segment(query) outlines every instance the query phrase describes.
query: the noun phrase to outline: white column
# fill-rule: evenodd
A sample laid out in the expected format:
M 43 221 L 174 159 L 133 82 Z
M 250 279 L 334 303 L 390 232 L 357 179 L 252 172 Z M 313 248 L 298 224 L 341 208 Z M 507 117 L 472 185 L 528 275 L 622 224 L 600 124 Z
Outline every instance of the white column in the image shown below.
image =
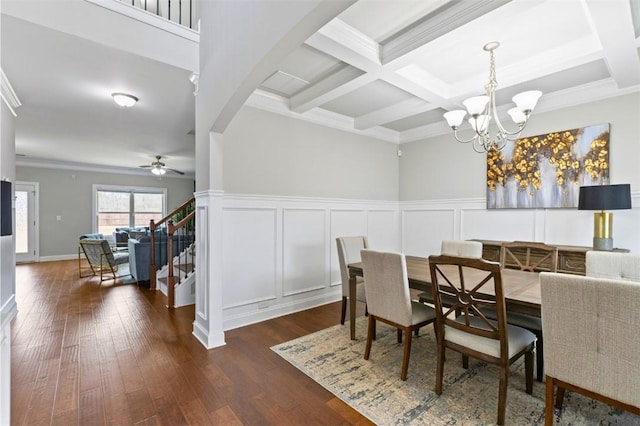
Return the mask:
M 210 133 L 208 150 L 209 154 L 209 177 L 208 188 L 217 188 L 196 192 L 196 309 L 193 333 L 207 349 L 225 345 L 223 325 L 222 280 L 222 226 L 222 209 L 224 194 L 222 190 L 223 142 L 223 135 L 218 133 Z

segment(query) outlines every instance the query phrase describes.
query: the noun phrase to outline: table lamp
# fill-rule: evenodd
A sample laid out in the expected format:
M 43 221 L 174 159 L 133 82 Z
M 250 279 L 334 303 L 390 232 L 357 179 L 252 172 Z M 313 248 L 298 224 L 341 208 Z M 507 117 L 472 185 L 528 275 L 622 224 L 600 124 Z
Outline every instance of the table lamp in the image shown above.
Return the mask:
M 612 226 L 613 214 L 604 210 L 631 209 L 630 184 L 619 184 L 615 185 L 583 186 L 579 188 L 579 197 L 578 210 L 600 210 L 594 214 L 594 229 L 593 246 L 594 250 L 604 250 L 609 251 L 613 249 Z

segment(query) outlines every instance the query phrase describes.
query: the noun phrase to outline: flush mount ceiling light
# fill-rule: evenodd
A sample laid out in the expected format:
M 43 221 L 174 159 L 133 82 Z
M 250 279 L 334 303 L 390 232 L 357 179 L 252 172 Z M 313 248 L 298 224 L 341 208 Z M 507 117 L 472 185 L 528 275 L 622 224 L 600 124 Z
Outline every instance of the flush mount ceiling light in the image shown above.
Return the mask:
M 119 106 L 124 107 L 131 107 L 137 103 L 138 99 L 138 98 L 132 95 L 124 93 L 116 92 L 111 94 L 114 100 Z
M 490 54 L 490 70 L 489 81 L 485 87 L 486 95 L 478 96 L 467 99 L 463 103 L 467 110 L 455 110 L 443 114 L 449 126 L 453 129 L 456 140 L 463 143 L 473 142 L 473 149 L 480 153 L 493 149 L 502 150 L 507 142 L 517 140 L 528 121 L 529 117 L 542 93 L 536 90 L 523 92 L 515 95 L 512 99 L 516 106 L 507 112 L 518 128 L 514 131 L 509 131 L 502 124 L 498 116 L 495 95 L 497 84 L 494 56 L 494 50 L 500 46 L 500 42 L 494 41 L 487 44 L 482 48 Z M 475 133 L 470 139 L 459 139 L 458 130 L 467 113 L 471 116 L 468 121 Z M 493 136 L 490 131 L 490 122 L 493 118 L 496 128 Z

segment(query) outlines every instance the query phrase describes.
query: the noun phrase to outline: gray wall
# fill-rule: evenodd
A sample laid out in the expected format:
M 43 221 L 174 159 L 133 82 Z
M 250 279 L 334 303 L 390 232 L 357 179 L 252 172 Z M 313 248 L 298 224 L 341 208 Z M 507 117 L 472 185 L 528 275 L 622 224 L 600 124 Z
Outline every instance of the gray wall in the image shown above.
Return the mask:
M 397 201 L 399 185 L 399 160 L 396 153 L 398 145 L 318 125 L 312 123 L 249 107 L 243 107 L 230 124 L 224 136 L 224 167 L 223 176 L 225 193 L 335 198 Z
M 194 181 L 189 179 L 164 177 L 160 180 L 152 176 L 112 174 L 73 170 L 16 166 L 16 181 L 39 182 L 39 258 L 73 255 L 77 254 L 78 238 L 81 234 L 92 232 L 92 184 L 99 184 L 138 187 L 154 187 L 167 188 L 167 207 L 169 212 L 193 196 Z M 61 216 L 62 221 L 57 221 L 56 216 Z
M 400 201 L 447 199 L 453 199 L 486 196 L 486 155 L 476 153 L 471 146 L 456 142 L 451 133 L 429 139 L 400 145 L 403 152 L 400 163 Z M 595 124 L 610 123 L 610 183 L 630 183 L 632 192 L 640 191 L 640 93 L 632 94 L 546 113 L 534 112 L 522 136 L 528 136 L 582 127 Z

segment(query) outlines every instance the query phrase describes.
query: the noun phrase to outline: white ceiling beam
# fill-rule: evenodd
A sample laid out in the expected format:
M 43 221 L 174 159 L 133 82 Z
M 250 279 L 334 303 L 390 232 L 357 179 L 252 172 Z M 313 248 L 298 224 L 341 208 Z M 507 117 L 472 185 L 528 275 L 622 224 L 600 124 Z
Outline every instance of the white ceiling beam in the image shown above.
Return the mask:
M 374 75 L 362 71 L 356 68 L 350 67 L 346 67 L 304 90 L 298 93 L 290 98 L 290 108 L 297 113 L 302 113 L 326 103 L 365 85 L 376 79 Z
M 605 60 L 612 76 L 621 88 L 640 85 L 640 61 L 633 31 L 632 13 L 629 1 L 611 1 L 605 2 L 594 0 L 586 0 L 585 8 L 595 31 L 600 39 Z
M 417 24 L 385 43 L 381 48 L 381 63 L 387 64 L 408 54 L 434 40 L 512 1 L 513 0 L 463 0 L 454 2 L 450 2 L 441 7 Z
M 363 115 L 355 118 L 354 123 L 355 128 L 361 130 L 388 123 L 410 116 L 431 110 L 434 107 L 420 99 L 413 98 Z

